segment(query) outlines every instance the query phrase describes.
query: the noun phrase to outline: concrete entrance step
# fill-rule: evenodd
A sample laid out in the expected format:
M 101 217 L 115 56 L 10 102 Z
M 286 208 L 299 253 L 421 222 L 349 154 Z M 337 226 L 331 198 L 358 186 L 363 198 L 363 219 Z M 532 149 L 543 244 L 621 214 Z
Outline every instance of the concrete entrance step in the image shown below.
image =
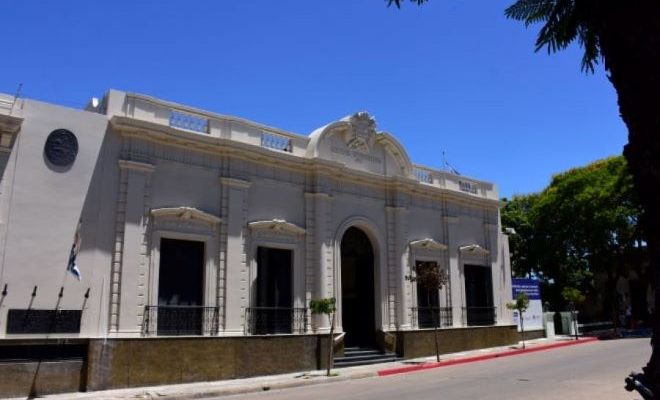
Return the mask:
M 348 347 L 347 347 L 344 351 L 345 356 L 370 355 L 377 354 L 383 354 L 380 350 L 373 348 Z
M 375 364 L 398 361 L 402 360 L 395 353 L 389 352 L 381 352 L 380 350 L 372 348 L 350 347 L 344 349 L 344 356 L 334 358 L 334 367 L 339 368 L 344 367 Z

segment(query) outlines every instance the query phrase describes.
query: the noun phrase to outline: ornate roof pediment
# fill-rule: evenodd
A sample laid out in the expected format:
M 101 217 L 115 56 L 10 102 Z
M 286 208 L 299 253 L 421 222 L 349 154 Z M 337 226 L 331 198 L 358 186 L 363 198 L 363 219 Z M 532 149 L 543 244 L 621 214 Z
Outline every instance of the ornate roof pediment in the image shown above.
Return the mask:
M 460 252 L 468 255 L 477 256 L 486 256 L 490 254 L 490 252 L 486 249 L 477 244 L 472 244 L 470 245 L 460 246 L 459 249 Z
M 270 231 L 280 232 L 295 235 L 301 235 L 305 234 L 306 230 L 292 223 L 279 219 L 275 219 L 271 220 L 257 221 L 248 223 L 249 228 L 253 230 Z
M 359 112 L 354 114 L 346 119 L 352 128 L 352 132 L 348 133 L 346 139 L 346 144 L 349 149 L 358 151 L 366 154 L 369 153 L 376 140 L 376 121 L 371 115 L 366 112 Z
M 221 218 L 192 207 L 169 207 L 167 208 L 151 209 L 151 215 L 154 217 L 162 217 L 167 218 L 205 222 L 211 224 L 217 224 L 221 222 Z
M 376 120 L 367 112 L 357 112 L 316 130 L 311 134 L 306 153 L 307 157 L 325 159 L 343 164 L 348 168 L 381 175 L 412 177 L 412 165 L 405 149 L 393 136 L 386 132 L 377 130 Z M 386 160 L 390 157 L 390 163 Z
M 410 247 L 414 249 L 442 250 L 447 250 L 447 245 L 436 241 L 430 238 L 424 238 L 426 239 L 416 240 L 409 243 Z

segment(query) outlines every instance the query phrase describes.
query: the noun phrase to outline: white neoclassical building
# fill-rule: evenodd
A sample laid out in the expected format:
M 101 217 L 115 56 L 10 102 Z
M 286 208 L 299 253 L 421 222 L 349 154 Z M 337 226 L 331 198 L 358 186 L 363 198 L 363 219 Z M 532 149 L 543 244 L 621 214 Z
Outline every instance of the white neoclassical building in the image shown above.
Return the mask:
M 252 336 L 314 337 L 329 330 L 328 319 L 310 315 L 309 300 L 330 297 L 337 298 L 336 327 L 345 346 L 385 348 L 395 341 L 397 354 L 407 356 L 416 335 L 437 323 L 450 335 L 473 334 L 516 331 L 505 305 L 512 298 L 507 238 L 501 231 L 498 194 L 494 184 L 413 164 L 404 148 L 391 133 L 379 131 L 372 116 L 362 111 L 321 127 L 305 137 L 236 117 L 220 115 L 136 94 L 110 90 L 105 97 L 81 110 L 0 95 L 0 290 L 0 342 L 11 343 L 24 338 L 49 340 L 54 338 L 146 341 L 175 336 L 214 338 L 246 338 Z M 429 294 L 407 278 L 419 263 L 436 263 L 448 276 L 444 289 Z

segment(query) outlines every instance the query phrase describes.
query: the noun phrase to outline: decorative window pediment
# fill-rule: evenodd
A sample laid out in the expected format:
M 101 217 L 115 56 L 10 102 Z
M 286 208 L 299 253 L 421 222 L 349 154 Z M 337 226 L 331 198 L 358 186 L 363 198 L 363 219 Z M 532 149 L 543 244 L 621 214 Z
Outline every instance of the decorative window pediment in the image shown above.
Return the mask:
M 429 238 L 424 238 L 426 239 L 416 240 L 409 243 L 410 247 L 414 249 L 429 250 L 436 250 L 438 251 L 447 249 L 447 246 L 445 244 L 438 242 L 433 239 Z
M 166 208 L 151 209 L 151 216 L 158 218 L 166 218 L 197 222 L 203 222 L 211 224 L 218 224 L 222 221 L 219 217 L 191 207 L 170 207 Z
M 257 221 L 248 223 L 249 228 L 254 231 L 271 232 L 275 233 L 279 233 L 291 235 L 305 235 L 305 229 L 281 219 L 275 219 L 271 220 Z
M 476 256 L 483 256 L 483 257 L 487 256 L 491 253 L 490 252 L 479 245 L 477 244 L 474 244 L 470 245 L 460 246 L 459 249 L 460 252 L 465 255 Z

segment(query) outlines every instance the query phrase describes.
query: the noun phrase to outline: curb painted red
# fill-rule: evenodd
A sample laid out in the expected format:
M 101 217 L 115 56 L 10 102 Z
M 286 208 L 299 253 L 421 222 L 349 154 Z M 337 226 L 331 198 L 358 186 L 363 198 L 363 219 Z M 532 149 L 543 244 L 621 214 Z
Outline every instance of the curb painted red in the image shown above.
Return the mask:
M 576 341 L 568 341 L 536 346 L 524 349 L 509 350 L 490 354 L 461 358 L 438 362 L 428 363 L 420 365 L 415 365 L 381 370 L 377 372 L 378 376 L 385 376 L 437 368 L 474 362 L 517 355 L 527 353 L 541 351 L 587 343 L 598 341 L 597 337 L 587 337 Z

